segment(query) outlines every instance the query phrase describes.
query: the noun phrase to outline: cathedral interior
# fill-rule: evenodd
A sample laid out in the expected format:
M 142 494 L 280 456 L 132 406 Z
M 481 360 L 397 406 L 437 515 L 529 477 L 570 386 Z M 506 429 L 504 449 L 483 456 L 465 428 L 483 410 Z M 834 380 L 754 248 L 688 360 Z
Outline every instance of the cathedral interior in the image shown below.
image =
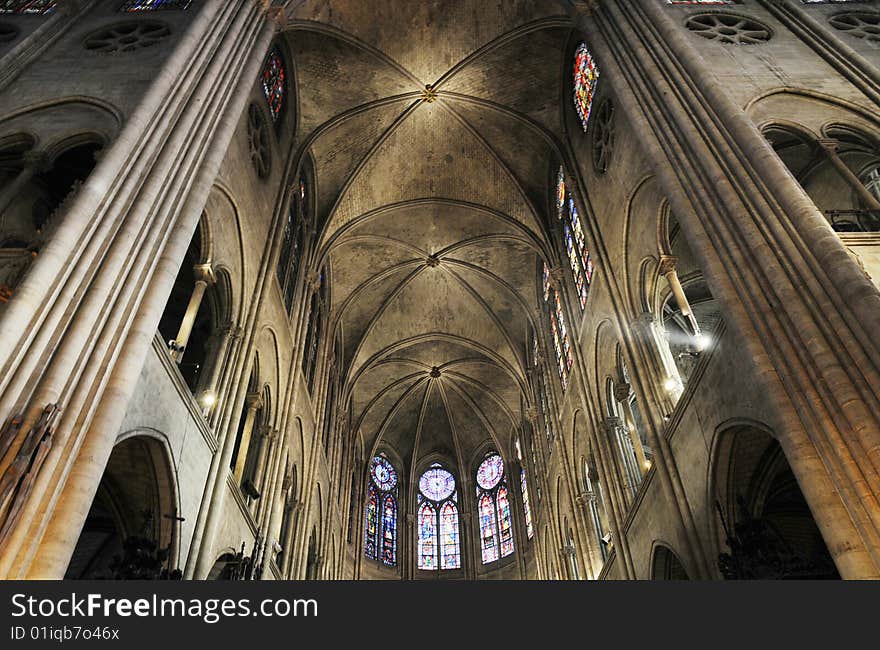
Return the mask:
M 880 579 L 880 3 L 854 0 L 1 0 L 0 5 L 0 578 L 11 579 L 358 580 L 629 580 Z

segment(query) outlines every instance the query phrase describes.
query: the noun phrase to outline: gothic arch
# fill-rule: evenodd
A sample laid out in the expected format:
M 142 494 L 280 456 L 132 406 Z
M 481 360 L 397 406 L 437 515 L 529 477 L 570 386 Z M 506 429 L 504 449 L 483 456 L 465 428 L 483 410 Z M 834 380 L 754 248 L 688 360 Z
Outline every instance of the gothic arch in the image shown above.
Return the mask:
M 119 562 L 126 555 L 125 544 L 140 540 L 139 546 L 146 554 L 149 544 L 153 545 L 152 553 L 165 552 L 162 568 L 170 572 L 179 567 L 181 542 L 180 525 L 176 518 L 180 512 L 179 493 L 174 457 L 167 438 L 163 433 L 150 429 L 133 429 L 118 436 L 67 570 L 66 578 L 104 578 L 131 579 L 139 576 L 158 577 L 148 565 L 132 562 L 139 574 L 123 569 Z
M 673 551 L 669 545 L 659 541 L 655 541 L 651 551 L 651 580 L 690 580 L 689 576 L 685 568 L 678 555 Z

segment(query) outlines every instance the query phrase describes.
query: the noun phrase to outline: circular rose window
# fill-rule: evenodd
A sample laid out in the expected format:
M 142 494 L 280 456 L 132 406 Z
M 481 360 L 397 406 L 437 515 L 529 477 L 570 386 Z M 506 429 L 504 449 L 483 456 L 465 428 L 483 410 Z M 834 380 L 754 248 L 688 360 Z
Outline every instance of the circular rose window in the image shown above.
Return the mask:
M 485 490 L 491 490 L 498 484 L 502 477 L 504 472 L 503 462 L 501 458 L 498 454 L 492 454 L 485 459 L 478 468 L 477 475 L 477 482 L 480 487 Z
M 451 496 L 455 490 L 455 480 L 452 474 L 446 470 L 438 466 L 434 466 L 426 471 L 422 476 L 419 482 L 419 487 L 422 494 L 429 499 L 439 503 Z

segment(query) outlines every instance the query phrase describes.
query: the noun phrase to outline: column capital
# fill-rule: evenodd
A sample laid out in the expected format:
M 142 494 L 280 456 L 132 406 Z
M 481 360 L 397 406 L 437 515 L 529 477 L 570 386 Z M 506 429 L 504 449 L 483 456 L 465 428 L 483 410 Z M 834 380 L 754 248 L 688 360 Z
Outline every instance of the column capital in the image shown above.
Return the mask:
M 609 417 L 604 420 L 603 424 L 609 433 L 612 433 L 624 427 L 623 421 L 618 417 Z
M 263 406 L 262 397 L 261 393 L 257 392 L 247 393 L 245 403 L 248 409 L 254 410 L 258 410 Z
M 631 321 L 631 328 L 637 330 L 647 330 L 655 323 L 655 316 L 650 312 L 642 312 Z
M 831 153 L 835 153 L 838 151 L 840 144 L 839 140 L 832 138 L 819 138 L 816 142 L 821 148 L 827 152 Z
M 524 410 L 524 414 L 526 418 L 532 425 L 536 425 L 538 422 L 538 410 L 534 407 L 530 407 Z
M 209 286 L 215 284 L 216 278 L 211 263 L 205 263 L 203 264 L 198 264 L 193 267 L 195 278 L 197 282 L 200 281 L 204 282 Z
M 614 396 L 617 401 L 621 403 L 628 401 L 631 394 L 631 388 L 630 384 L 625 382 L 615 383 L 614 388 Z
M 668 255 L 660 255 L 659 269 L 660 275 L 667 275 L 676 272 L 677 257 Z

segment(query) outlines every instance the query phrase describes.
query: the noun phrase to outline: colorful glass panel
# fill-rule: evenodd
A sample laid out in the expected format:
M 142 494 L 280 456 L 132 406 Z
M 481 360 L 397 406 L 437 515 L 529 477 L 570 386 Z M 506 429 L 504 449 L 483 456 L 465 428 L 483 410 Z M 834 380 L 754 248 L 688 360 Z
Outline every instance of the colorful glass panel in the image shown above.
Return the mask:
M 542 284 L 544 300 L 546 302 L 549 298 L 551 288 L 550 273 L 549 268 L 545 262 L 543 269 L 542 280 Z
M 581 268 L 579 257 L 568 224 L 564 224 L 564 238 L 567 252 L 570 264 L 575 281 L 578 299 L 581 309 L 585 309 L 588 293 L 587 281 Z
M 371 559 L 377 559 L 376 536 L 378 524 L 378 495 L 376 489 L 371 485 L 368 492 L 365 531 L 365 555 Z
M 395 470 L 391 463 L 385 458 L 381 456 L 375 456 L 371 465 L 371 476 L 376 485 L 383 491 L 390 491 L 397 485 L 397 475 Z
M 559 168 L 557 179 L 557 184 L 556 197 L 557 201 L 558 217 L 561 218 L 566 202 L 567 191 L 564 171 L 562 167 Z
M 396 564 L 396 534 L 397 508 L 395 499 L 391 495 L 387 495 L 384 500 L 382 524 L 382 560 L 386 565 L 393 566 Z
M 4 0 L 0 2 L 0 14 L 19 14 L 42 15 L 51 13 L 56 8 L 57 0 Z
M 437 514 L 434 508 L 429 502 L 425 501 L 420 507 L 418 517 L 418 569 L 433 570 L 437 568 L 437 546 L 436 541 L 437 529 L 436 524 Z
M 477 475 L 477 482 L 480 487 L 486 490 L 492 490 L 499 482 L 504 474 L 503 459 L 497 454 L 492 454 L 485 459 L 478 468 Z
M 122 5 L 119 11 L 128 12 L 148 11 L 157 10 L 187 10 L 193 0 L 130 0 Z
M 458 513 L 456 505 L 451 501 L 447 501 L 442 507 L 440 519 L 440 540 L 442 552 L 441 563 L 441 569 L 457 569 L 461 567 L 460 555 Z
M 286 91 L 286 71 L 280 53 L 277 49 L 269 53 L 261 77 L 261 81 L 265 97 L 268 104 L 273 121 L 278 121 L 283 109 Z
M 583 129 L 586 132 L 599 75 L 599 71 L 594 59 L 585 43 L 581 43 L 576 50 L 574 64 L 574 86 L 573 91 L 575 107 Z
M 530 500 L 525 469 L 521 469 L 521 487 L 523 503 L 523 507 L 526 526 L 527 535 L 529 539 L 532 539 L 534 535 L 534 531 L 530 507 Z
M 483 493 L 479 500 L 478 506 L 480 530 L 482 561 L 484 565 L 499 559 L 498 548 L 496 541 L 496 524 L 493 500 L 489 494 Z
M 419 486 L 420 490 L 424 496 L 436 502 L 441 502 L 453 494 L 455 487 L 455 480 L 452 474 L 438 465 L 427 470 L 420 479 Z
M 513 532 L 511 522 L 510 506 L 508 494 L 508 489 L 504 483 L 499 488 L 496 496 L 497 501 L 498 521 L 501 557 L 506 557 L 512 554 L 514 550 Z

